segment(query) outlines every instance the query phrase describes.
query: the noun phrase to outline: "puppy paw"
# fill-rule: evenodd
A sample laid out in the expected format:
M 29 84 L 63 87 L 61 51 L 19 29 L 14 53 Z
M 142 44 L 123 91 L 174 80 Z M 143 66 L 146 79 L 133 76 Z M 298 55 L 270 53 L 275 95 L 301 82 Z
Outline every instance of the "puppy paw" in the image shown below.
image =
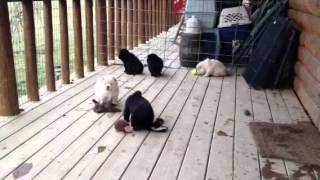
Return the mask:
M 132 133 L 134 131 L 132 126 L 126 126 L 124 129 L 125 132 L 128 133 Z

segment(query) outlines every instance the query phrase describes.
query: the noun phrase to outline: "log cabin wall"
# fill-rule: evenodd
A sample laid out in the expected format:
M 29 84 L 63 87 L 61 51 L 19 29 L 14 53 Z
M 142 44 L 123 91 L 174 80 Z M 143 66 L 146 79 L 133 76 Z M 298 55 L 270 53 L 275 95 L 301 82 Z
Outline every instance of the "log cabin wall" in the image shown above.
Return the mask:
M 298 62 L 295 67 L 296 75 L 294 82 L 294 89 L 304 107 L 309 114 L 311 118 L 314 123 L 320 131 L 320 0 L 289 0 L 289 16 L 295 20 L 300 27 L 302 32 L 300 36 L 300 45 L 298 53 Z

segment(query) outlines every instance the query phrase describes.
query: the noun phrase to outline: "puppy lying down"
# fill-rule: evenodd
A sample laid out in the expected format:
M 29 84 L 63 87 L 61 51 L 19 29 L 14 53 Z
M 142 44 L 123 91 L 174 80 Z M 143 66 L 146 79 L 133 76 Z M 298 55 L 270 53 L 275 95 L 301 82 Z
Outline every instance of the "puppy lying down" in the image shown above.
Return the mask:
M 223 63 L 217 60 L 213 59 L 210 59 L 208 58 L 198 63 L 196 67 L 196 74 L 198 75 L 202 75 L 206 77 L 211 76 L 213 76 L 220 77 L 229 75 L 229 73 L 227 70 L 227 69 Z

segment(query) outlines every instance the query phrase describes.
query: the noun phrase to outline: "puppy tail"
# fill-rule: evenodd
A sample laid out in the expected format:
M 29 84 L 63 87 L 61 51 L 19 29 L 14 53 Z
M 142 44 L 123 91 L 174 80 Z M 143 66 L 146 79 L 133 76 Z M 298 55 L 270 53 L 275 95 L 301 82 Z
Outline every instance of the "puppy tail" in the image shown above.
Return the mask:
M 168 127 L 164 126 L 163 127 L 164 121 L 164 120 L 160 118 L 157 118 L 155 122 L 154 121 L 152 128 L 151 126 L 151 131 L 158 132 L 166 132 L 168 131 Z

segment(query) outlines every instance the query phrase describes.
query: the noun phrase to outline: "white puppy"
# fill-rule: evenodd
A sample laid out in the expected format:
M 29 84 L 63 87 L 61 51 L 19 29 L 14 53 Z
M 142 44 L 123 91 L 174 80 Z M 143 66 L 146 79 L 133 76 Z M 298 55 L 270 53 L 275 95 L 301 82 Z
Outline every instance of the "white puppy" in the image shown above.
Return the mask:
M 213 59 L 210 59 L 208 58 L 198 63 L 196 67 L 197 73 L 197 75 L 203 75 L 206 77 L 211 76 L 215 76 L 219 77 L 228 75 L 227 69 L 226 69 L 225 65 L 221 62 L 217 60 Z
M 99 76 L 94 87 L 95 94 L 94 97 L 94 101 L 97 109 L 97 106 L 102 106 L 105 108 L 110 108 L 110 106 L 119 104 L 118 103 L 119 89 L 118 83 L 115 77 L 108 75 L 104 75 L 106 76 Z

